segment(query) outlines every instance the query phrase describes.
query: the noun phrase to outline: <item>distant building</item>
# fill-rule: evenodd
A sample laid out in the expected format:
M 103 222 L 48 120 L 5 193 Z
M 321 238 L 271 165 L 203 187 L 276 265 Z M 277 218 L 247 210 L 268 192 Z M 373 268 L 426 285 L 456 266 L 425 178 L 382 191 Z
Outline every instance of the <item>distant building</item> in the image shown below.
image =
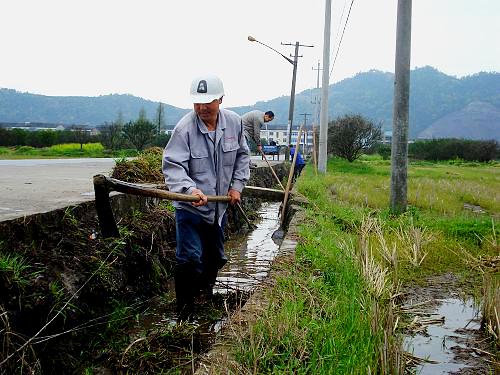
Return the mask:
M 73 130 L 73 128 L 83 129 L 87 130 L 91 133 L 96 130 L 83 125 L 71 125 L 56 123 L 29 122 L 15 123 L 0 122 L 0 127 L 7 129 L 21 129 L 29 131 L 35 131 L 50 130 L 54 131 Z
M 279 145 L 288 145 L 288 124 L 266 124 L 260 129 L 260 135 L 261 139 L 266 139 L 268 143 L 271 141 L 275 141 Z M 308 149 L 312 147 L 313 143 L 313 136 L 312 127 L 308 126 L 306 130 L 305 128 L 306 135 L 302 134 L 301 139 L 301 144 Z M 293 126 L 291 137 L 291 143 L 296 145 L 300 125 L 296 126 Z M 316 129 L 317 132 L 320 129 Z
M 392 142 L 392 131 L 383 131 L 382 134 L 382 143 L 387 144 L 391 144 Z
M 168 135 L 168 134 L 172 134 L 173 132 L 173 128 L 174 130 L 175 125 L 167 125 L 166 125 L 164 130 L 163 128 L 163 132 Z

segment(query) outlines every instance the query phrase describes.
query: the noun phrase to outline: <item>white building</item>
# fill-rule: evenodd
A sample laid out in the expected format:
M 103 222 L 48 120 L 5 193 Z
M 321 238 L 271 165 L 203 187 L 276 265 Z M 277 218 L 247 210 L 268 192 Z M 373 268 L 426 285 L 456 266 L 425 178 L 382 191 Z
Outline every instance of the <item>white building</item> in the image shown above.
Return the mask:
M 260 135 L 261 139 L 266 139 L 268 144 L 271 141 L 275 141 L 277 145 L 288 145 L 288 124 L 266 124 L 261 128 Z M 313 143 L 313 132 L 311 127 L 308 127 L 305 132 L 306 134 L 303 133 L 301 137 L 301 145 L 305 146 L 308 148 L 312 147 Z M 291 143 L 295 145 L 296 144 L 299 130 L 299 126 L 293 126 L 291 137 Z

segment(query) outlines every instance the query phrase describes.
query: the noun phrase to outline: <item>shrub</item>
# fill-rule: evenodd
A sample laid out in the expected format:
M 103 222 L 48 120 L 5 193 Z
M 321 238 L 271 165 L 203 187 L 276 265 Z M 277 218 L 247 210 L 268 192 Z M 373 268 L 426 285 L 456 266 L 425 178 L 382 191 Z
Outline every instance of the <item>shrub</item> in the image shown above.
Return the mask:
M 34 147 L 28 146 L 20 146 L 22 147 L 16 148 L 15 153 L 23 155 L 28 155 L 32 153 L 35 149 Z
M 381 140 L 381 127 L 375 125 L 370 121 L 364 118 L 360 115 L 346 115 L 339 118 L 328 124 L 328 152 L 352 162 L 360 157 L 361 153 L 371 149 L 377 142 Z
M 168 134 L 163 133 L 156 135 L 152 143 L 152 147 L 153 146 L 159 147 L 163 149 L 166 145 L 170 139 L 171 135 L 172 134 Z
M 383 160 L 386 160 L 390 159 L 391 155 L 391 145 L 389 144 L 385 144 L 379 143 L 375 148 L 375 152 L 376 152 L 381 156 Z
M 419 141 L 409 145 L 409 156 L 415 159 L 436 161 L 440 160 L 461 159 L 467 161 L 473 161 L 484 162 L 493 160 L 497 158 L 499 154 L 499 146 L 497 141 L 493 140 L 482 141 L 478 140 L 448 139 L 435 139 L 437 140 Z

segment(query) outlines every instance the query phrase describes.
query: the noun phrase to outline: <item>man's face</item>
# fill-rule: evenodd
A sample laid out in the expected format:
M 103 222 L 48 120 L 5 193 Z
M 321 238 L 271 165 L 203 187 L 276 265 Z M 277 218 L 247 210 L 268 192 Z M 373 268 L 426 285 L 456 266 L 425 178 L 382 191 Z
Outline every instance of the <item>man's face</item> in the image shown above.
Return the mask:
M 221 99 L 216 99 L 210 103 L 195 103 L 194 106 L 194 110 L 200 118 L 204 121 L 212 121 L 217 118 L 217 117 L 219 110 L 219 106 L 221 102 Z
M 273 120 L 275 118 L 273 117 L 268 115 L 264 115 L 264 122 L 268 122 Z

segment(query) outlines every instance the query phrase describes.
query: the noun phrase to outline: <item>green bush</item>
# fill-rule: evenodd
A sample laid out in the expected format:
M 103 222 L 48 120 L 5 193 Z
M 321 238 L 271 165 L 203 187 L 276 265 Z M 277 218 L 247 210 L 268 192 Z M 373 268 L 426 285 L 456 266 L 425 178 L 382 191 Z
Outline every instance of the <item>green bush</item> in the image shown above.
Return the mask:
M 376 125 L 371 121 L 359 115 L 346 115 L 336 119 L 328 124 L 328 138 L 327 145 L 328 153 L 347 159 L 350 162 L 352 162 L 360 157 L 362 153 L 370 152 L 382 138 L 381 125 Z
M 438 139 L 426 141 L 418 141 L 409 145 L 408 153 L 410 158 L 422 160 L 430 160 L 434 161 L 443 160 L 459 159 L 467 161 L 473 161 L 484 162 L 494 160 L 498 157 L 500 151 L 498 142 L 494 140 L 475 140 L 453 139 Z
M 389 160 L 391 156 L 391 145 L 389 144 L 385 144 L 379 143 L 375 148 L 375 152 L 379 154 L 383 159 L 384 160 Z
M 28 146 L 23 146 L 16 148 L 15 153 L 18 154 L 24 155 L 28 155 L 32 154 L 35 149 L 34 147 Z
M 172 134 L 168 134 L 162 133 L 155 137 L 152 143 L 152 147 L 153 146 L 159 147 L 163 149 L 166 145 L 170 139 L 171 135 Z

